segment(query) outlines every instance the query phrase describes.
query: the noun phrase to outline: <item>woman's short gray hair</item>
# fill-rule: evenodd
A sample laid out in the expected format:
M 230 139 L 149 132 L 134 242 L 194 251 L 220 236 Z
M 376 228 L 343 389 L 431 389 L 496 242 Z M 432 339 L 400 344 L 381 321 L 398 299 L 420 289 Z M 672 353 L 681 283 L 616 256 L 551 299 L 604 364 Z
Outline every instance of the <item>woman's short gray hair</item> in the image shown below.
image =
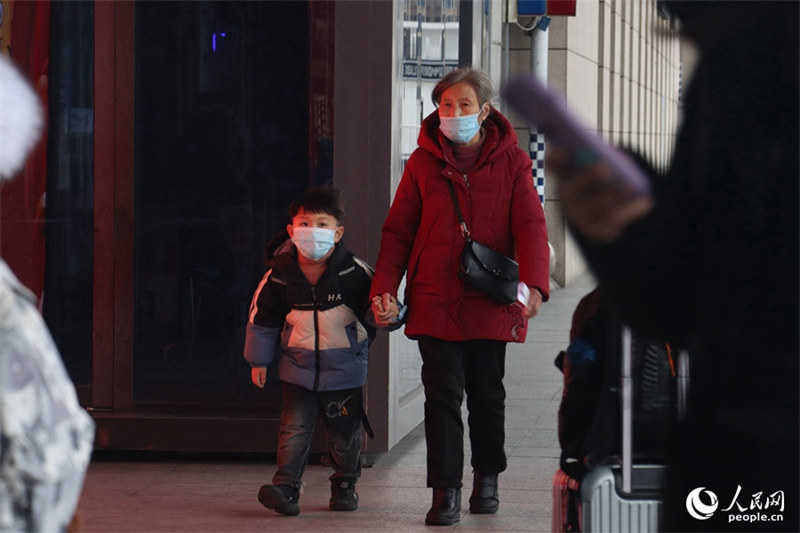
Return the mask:
M 473 88 L 477 96 L 479 105 L 489 102 L 494 95 L 494 91 L 490 77 L 485 71 L 471 68 L 459 68 L 443 76 L 433 89 L 431 97 L 434 104 L 438 107 L 443 93 L 452 86 L 462 83 L 466 83 Z

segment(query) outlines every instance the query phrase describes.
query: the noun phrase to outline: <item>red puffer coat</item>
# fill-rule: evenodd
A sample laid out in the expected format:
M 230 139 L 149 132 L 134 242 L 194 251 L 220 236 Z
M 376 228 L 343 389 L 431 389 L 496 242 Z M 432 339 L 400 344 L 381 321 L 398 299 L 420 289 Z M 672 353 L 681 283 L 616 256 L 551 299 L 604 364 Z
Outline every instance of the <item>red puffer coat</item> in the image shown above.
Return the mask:
M 494 109 L 482 124 L 486 138 L 475 169 L 463 176 L 453 164 L 452 150 L 439 130 L 438 111 L 434 112 L 423 121 L 417 147 L 409 159 L 382 231 L 381 248 L 371 289 L 371 296 L 385 293 L 396 294 L 403 275 L 407 273 L 405 303 L 409 305 L 405 333 L 410 338 L 426 335 L 449 341 L 477 339 L 524 342 L 528 325 L 519 303 L 500 305 L 463 282 L 457 275 L 459 257 L 464 243 L 446 179 L 454 183 L 462 213 L 475 240 L 519 261 L 521 281 L 541 291 L 545 301 L 549 296 L 549 250 L 544 212 L 533 183 L 530 157 L 519 147 L 516 134 L 510 123 Z

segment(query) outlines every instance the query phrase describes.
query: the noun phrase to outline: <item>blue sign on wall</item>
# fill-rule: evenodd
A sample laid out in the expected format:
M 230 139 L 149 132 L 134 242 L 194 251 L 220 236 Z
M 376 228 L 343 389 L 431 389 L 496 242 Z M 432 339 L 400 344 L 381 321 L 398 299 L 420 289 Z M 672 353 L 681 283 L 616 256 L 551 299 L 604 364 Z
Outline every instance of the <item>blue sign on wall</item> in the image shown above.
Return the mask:
M 517 11 L 518 15 L 523 15 L 527 16 L 536 15 L 542 15 L 546 14 L 547 0 L 518 0 Z

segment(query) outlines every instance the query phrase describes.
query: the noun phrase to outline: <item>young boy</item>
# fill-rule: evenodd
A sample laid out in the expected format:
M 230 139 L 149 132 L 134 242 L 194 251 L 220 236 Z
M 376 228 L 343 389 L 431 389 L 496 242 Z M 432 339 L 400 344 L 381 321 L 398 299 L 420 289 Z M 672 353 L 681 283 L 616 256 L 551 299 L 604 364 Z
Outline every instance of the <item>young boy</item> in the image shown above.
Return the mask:
M 251 366 L 253 384 L 263 389 L 268 365 L 280 355 L 278 371 L 283 397 L 277 460 L 278 469 L 273 478 L 273 484 L 261 486 L 258 499 L 265 507 L 286 515 L 299 515 L 299 492 L 318 412 L 322 411 L 327 434 L 327 451 L 332 468 L 330 510 L 356 511 L 359 499 L 354 487 L 360 475 L 361 430 L 363 417 L 362 388 L 366 379 L 369 344 L 375 335 L 375 328 L 367 320 L 372 269 L 346 249 L 341 241 L 344 230 L 341 221 L 344 214 L 340 190 L 332 188 L 311 188 L 290 206 L 291 224 L 286 227 L 290 240 L 276 250 L 272 266 L 260 283 L 252 300 L 246 332 L 244 356 Z

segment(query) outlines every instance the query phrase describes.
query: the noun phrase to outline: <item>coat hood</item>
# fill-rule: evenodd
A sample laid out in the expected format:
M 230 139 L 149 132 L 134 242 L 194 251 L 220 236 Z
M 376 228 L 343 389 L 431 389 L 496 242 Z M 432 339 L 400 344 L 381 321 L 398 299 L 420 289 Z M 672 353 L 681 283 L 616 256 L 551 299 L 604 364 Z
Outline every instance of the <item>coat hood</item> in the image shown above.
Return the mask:
M 518 145 L 518 140 L 515 130 L 507 119 L 492 107 L 490 113 L 481 125 L 482 130 L 486 136 L 485 145 L 478 160 L 477 165 L 481 165 L 497 157 L 502 153 Z M 423 120 L 418 138 L 419 147 L 429 152 L 438 158 L 444 160 L 448 159 L 447 155 L 451 150 L 449 142 L 439 128 L 440 122 L 438 110 L 435 110 Z

